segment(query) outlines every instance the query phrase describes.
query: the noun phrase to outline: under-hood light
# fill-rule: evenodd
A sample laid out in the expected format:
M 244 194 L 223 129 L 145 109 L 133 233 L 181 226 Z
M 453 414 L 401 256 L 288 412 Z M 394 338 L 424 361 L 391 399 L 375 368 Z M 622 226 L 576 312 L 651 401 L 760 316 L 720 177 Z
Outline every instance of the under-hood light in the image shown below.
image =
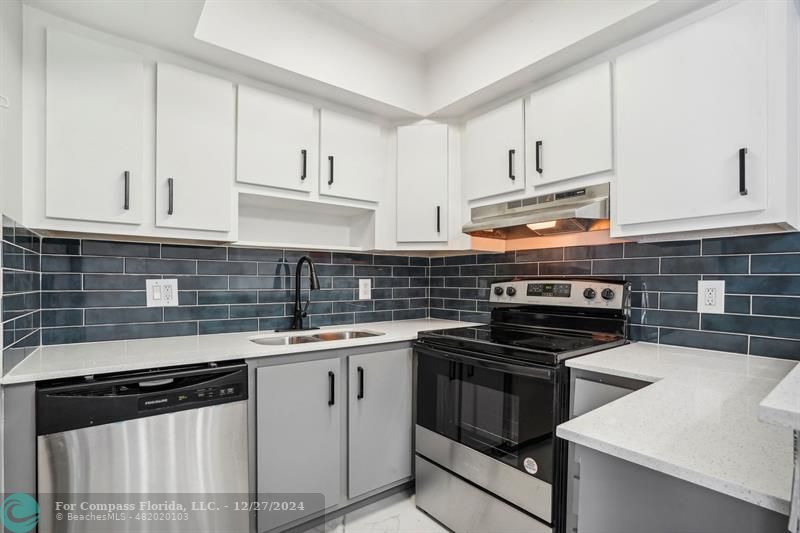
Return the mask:
M 556 227 L 558 221 L 552 220 L 554 221 L 550 221 L 535 223 L 527 224 L 527 227 L 531 230 L 536 231 L 546 229 L 551 229 Z

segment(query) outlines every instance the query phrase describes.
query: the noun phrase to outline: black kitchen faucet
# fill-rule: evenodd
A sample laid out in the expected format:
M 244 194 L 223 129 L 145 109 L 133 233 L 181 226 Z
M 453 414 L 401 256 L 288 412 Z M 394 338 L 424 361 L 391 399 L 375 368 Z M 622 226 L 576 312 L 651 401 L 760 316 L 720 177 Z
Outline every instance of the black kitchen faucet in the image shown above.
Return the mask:
M 293 317 L 289 330 L 301 330 L 320 329 L 315 327 L 304 327 L 303 321 L 307 316 L 307 310 L 311 299 L 310 292 L 304 308 L 301 303 L 301 275 L 303 263 L 307 263 L 309 268 L 309 290 L 318 290 L 320 287 L 319 280 L 316 273 L 314 264 L 311 258 L 307 256 L 302 256 L 297 262 L 295 274 L 295 297 Z

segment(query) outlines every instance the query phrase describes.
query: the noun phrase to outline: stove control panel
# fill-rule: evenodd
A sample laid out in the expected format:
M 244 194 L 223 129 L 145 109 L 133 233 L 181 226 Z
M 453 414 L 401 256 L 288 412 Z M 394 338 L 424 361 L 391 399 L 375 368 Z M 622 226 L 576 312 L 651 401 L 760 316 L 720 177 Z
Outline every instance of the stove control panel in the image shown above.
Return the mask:
M 524 280 L 496 283 L 492 284 L 492 289 L 490 293 L 490 302 L 524 305 L 540 305 L 573 307 L 622 309 L 625 304 L 624 300 L 627 296 L 625 283 L 600 280 Z

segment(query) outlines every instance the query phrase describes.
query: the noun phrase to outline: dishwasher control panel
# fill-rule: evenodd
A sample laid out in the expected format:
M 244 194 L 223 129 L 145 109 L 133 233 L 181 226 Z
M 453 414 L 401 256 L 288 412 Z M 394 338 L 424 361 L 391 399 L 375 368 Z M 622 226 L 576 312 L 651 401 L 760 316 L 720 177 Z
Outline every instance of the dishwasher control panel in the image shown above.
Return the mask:
M 46 435 L 142 418 L 166 415 L 177 412 L 212 407 L 223 404 L 248 400 L 248 370 L 243 361 L 232 361 L 188 366 L 54 380 L 37 384 L 36 401 L 36 435 Z
M 188 403 L 218 403 L 215 401 L 224 399 L 228 400 L 243 399 L 240 384 L 235 383 L 219 386 L 199 388 L 194 390 L 175 392 L 170 392 L 142 397 L 139 400 L 139 409 L 143 411 L 155 409 L 162 409 Z

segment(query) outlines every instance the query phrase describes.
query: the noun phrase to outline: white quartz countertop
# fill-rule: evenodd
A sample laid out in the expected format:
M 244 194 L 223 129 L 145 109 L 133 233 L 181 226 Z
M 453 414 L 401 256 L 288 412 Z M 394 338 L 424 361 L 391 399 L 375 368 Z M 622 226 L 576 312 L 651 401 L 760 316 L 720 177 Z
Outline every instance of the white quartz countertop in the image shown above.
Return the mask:
M 45 346 L 26 357 L 3 377 L 2 385 L 88 375 L 208 362 L 261 357 L 391 343 L 414 340 L 421 331 L 471 326 L 475 323 L 433 319 L 417 319 L 323 328 L 319 331 L 363 330 L 382 333 L 382 335 L 353 339 L 273 346 L 256 344 L 249 340 L 256 337 L 281 336 L 289 334 L 314 334 L 320 331 L 289 333 L 253 332 L 158 338 Z
M 797 364 L 791 361 L 645 343 L 635 343 L 568 360 L 567 365 L 572 368 L 647 381 L 652 384 L 558 426 L 557 435 L 567 440 L 787 515 L 789 510 L 793 455 L 792 431 L 788 428 L 763 422 L 759 418 L 759 404 Z
M 800 431 L 800 364 L 798 364 L 761 402 L 759 414 L 761 420 L 767 422 L 784 426 Z

